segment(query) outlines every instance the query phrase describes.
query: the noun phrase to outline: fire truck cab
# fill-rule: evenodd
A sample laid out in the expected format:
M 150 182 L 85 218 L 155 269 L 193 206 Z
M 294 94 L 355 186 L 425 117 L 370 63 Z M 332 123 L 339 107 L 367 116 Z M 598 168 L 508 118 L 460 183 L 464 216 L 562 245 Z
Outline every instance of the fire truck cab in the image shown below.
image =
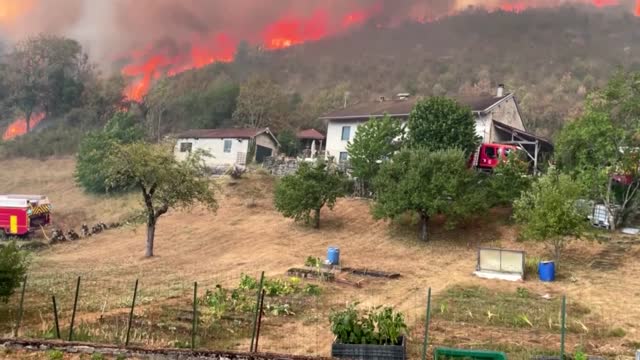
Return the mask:
M 49 225 L 50 221 L 51 204 L 46 196 L 38 195 L 0 195 L 0 236 L 23 236 L 28 234 L 31 230 L 41 226 Z
M 497 167 L 501 161 L 505 161 L 511 152 L 520 150 L 517 146 L 507 144 L 489 143 L 481 145 L 476 153 L 472 155 L 469 162 L 470 167 L 485 171 L 491 171 Z

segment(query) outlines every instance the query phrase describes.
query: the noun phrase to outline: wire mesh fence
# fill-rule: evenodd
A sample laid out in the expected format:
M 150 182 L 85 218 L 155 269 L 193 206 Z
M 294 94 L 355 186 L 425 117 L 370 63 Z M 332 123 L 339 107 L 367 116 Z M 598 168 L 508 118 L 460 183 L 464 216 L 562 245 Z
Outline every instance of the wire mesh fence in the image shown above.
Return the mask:
M 255 346 L 257 351 L 305 355 L 329 355 L 333 339 L 329 318 L 332 311 L 343 309 L 350 303 L 358 303 L 360 308 L 370 308 L 386 305 L 393 305 L 404 313 L 407 324 L 418 322 L 424 317 L 425 291 L 417 291 L 407 294 L 400 304 L 391 302 L 391 298 L 378 290 L 376 286 L 359 287 L 356 283 L 349 285 L 285 276 L 268 276 L 264 284 L 264 297 L 262 314 L 257 330 L 256 313 L 259 274 L 241 274 L 231 277 L 218 278 L 214 276 L 187 281 L 167 276 L 167 280 L 159 281 L 142 276 L 123 279 L 96 278 L 89 274 L 66 274 L 53 277 L 41 274 L 28 274 L 21 320 L 19 325 L 20 289 L 11 297 L 8 303 L 0 305 L 0 334 L 12 336 L 18 325 L 20 337 L 39 339 L 56 339 L 124 345 L 129 332 L 129 344 L 150 347 L 192 347 L 192 341 L 196 348 L 236 351 L 250 351 L 253 333 L 259 333 Z M 75 317 L 73 313 L 78 277 L 80 277 Z M 129 331 L 129 322 L 135 289 L 136 299 Z M 194 286 L 197 282 L 196 305 L 194 314 Z M 54 313 L 53 297 L 57 305 Z
M 4 304 L 0 304 L 0 335 L 13 336 L 17 329 L 20 337 L 36 339 L 61 339 L 106 344 L 138 346 L 157 348 L 191 348 L 244 352 L 253 351 L 299 355 L 329 356 L 334 339 L 329 318 L 333 311 L 344 310 L 348 304 L 356 303 L 361 310 L 389 305 L 403 314 L 408 330 L 406 341 L 408 359 L 421 359 L 425 334 L 425 322 L 428 290 L 418 285 L 400 295 L 389 290 L 389 279 L 327 281 L 280 275 L 267 276 L 263 284 L 264 298 L 260 297 L 260 273 L 220 277 L 213 275 L 188 281 L 167 270 L 167 275 L 160 279 L 137 274 L 126 279 L 95 277 L 90 273 L 49 276 L 44 273 L 31 273 L 27 279 L 21 317 L 20 312 L 21 288 Z M 504 343 L 504 333 L 533 332 L 553 341 L 560 336 L 560 300 L 539 300 L 522 288 L 509 295 L 493 293 L 483 287 L 448 287 L 432 299 L 431 352 L 434 346 L 460 346 L 478 348 Z M 588 323 L 587 310 L 570 301 L 567 309 L 572 319 L 566 324 L 569 333 L 582 334 L 581 327 L 588 327 L 592 335 L 596 329 Z M 262 311 L 258 317 L 257 307 L 262 301 Z M 131 313 L 134 294 L 137 301 Z M 451 326 L 460 332 L 455 333 L 446 326 Z M 478 333 L 483 340 L 473 339 Z M 497 336 L 487 338 L 493 331 Z

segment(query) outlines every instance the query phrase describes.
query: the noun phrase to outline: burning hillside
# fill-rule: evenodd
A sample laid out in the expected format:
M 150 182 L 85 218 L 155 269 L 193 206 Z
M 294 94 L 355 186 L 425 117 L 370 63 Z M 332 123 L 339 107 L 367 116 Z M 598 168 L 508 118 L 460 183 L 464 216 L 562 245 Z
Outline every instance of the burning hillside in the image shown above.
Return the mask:
M 338 35 L 368 23 L 384 26 L 392 26 L 409 21 L 427 22 L 473 7 L 481 7 L 491 11 L 498 10 L 518 12 L 537 7 L 551 7 L 568 4 L 590 4 L 596 7 L 618 6 L 640 17 L 640 0 L 436 0 L 429 2 L 421 0 L 308 0 L 303 2 L 295 0 L 236 0 L 230 4 L 228 0 L 195 0 L 187 2 L 171 0 L 116 0 L 100 2 L 92 0 L 61 0 L 56 2 L 41 0 L 1 0 L 0 5 L 0 35 L 15 40 L 40 32 L 54 33 L 78 39 L 103 69 L 119 71 L 131 80 L 124 94 L 131 100 L 141 100 L 156 79 L 217 62 L 228 62 L 233 60 L 238 46 L 242 41 L 265 50 L 277 50 Z M 10 128 L 21 129 L 19 119 Z

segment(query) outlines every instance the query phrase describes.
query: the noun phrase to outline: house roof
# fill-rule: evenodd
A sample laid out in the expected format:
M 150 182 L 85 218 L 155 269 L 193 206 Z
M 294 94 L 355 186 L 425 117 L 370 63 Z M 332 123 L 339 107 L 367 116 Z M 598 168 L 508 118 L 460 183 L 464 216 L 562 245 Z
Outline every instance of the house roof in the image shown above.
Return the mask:
M 386 114 L 397 117 L 407 117 L 413 109 L 418 101 L 422 99 L 421 96 L 402 100 L 392 100 L 360 103 L 346 108 L 337 110 L 323 116 L 319 119 L 328 120 L 351 119 L 367 119 L 373 117 L 380 117 Z M 497 104 L 514 96 L 509 93 L 501 97 L 491 96 L 462 96 L 454 98 L 460 103 L 470 107 L 473 112 L 482 112 L 488 110 Z
M 324 140 L 325 136 L 321 133 L 318 131 L 314 129 L 304 129 L 306 130 L 300 130 L 296 135 L 297 138 L 300 139 L 323 140 Z
M 178 138 L 209 138 L 213 139 L 218 138 L 234 138 L 251 139 L 264 132 L 271 134 L 268 128 L 227 128 L 225 129 L 200 129 L 188 130 L 177 135 Z

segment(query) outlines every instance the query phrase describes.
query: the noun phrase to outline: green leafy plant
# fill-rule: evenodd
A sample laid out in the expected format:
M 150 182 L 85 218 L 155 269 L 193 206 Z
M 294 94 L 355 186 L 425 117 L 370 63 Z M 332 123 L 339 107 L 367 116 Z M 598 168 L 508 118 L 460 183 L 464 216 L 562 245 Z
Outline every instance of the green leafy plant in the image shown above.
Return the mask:
M 51 349 L 53 350 L 48 350 L 46 353 L 48 359 L 51 360 L 62 360 L 64 357 L 64 353 L 60 350 L 55 350 Z
M 305 266 L 312 267 L 317 267 L 322 265 L 322 261 L 320 257 L 309 256 L 305 261 Z
M 527 288 L 518 287 L 516 291 L 517 296 L 521 298 L 527 298 L 531 295 L 530 294 Z
M 318 285 L 312 284 L 306 284 L 302 291 L 305 293 L 305 294 L 313 296 L 319 296 L 321 293 L 322 292 L 320 287 Z
M 574 354 L 574 360 L 587 360 L 588 358 L 586 354 L 580 349 L 578 349 Z
M 104 359 L 104 355 L 101 353 L 93 353 L 91 357 L 91 360 L 102 360 Z
M 369 344 L 392 345 L 399 344 L 402 336 L 406 334 L 407 327 L 405 323 L 403 314 L 396 312 L 390 307 L 376 308 L 361 312 L 356 309 L 357 303 L 349 304 L 344 310 L 333 312 L 330 316 L 331 329 L 336 338 L 337 342 L 344 344 Z
M 239 288 L 248 290 L 257 289 L 258 285 L 258 281 L 254 278 L 250 276 L 243 273 L 242 272 Z
M 266 311 L 270 313 L 275 316 L 286 316 L 295 315 L 295 313 L 291 310 L 291 306 L 290 305 L 285 303 L 286 304 L 268 304 L 266 307 Z

